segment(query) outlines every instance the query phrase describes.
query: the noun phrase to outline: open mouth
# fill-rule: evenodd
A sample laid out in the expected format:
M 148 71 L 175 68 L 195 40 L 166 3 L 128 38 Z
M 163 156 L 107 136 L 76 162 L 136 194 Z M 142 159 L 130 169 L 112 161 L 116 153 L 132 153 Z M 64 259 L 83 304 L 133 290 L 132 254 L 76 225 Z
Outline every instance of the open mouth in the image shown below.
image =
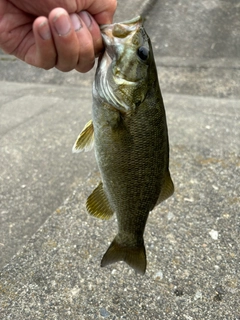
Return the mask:
M 139 16 L 135 18 L 134 19 L 123 22 L 117 23 L 116 24 L 102 25 L 100 27 L 101 32 L 104 42 L 105 46 L 110 46 L 114 43 L 114 38 L 116 43 L 117 39 L 123 39 L 125 38 L 135 30 L 137 30 L 141 25 L 142 27 L 142 20 L 141 16 Z

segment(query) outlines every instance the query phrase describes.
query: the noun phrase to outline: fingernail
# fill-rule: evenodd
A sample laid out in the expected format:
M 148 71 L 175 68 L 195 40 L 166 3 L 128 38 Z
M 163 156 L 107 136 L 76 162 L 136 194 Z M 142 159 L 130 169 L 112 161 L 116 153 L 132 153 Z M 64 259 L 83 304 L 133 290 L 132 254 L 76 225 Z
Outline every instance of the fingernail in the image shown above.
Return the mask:
M 92 21 L 91 16 L 85 11 L 81 11 L 79 14 L 80 17 L 89 29 L 90 25 L 91 27 Z
M 59 36 L 63 36 L 67 34 L 71 29 L 71 23 L 68 15 L 64 14 L 62 14 L 60 15 L 55 17 L 54 22 L 55 29 Z
M 77 31 L 82 27 L 79 16 L 78 14 L 74 13 L 75 14 L 70 14 L 70 18 L 73 26 L 75 30 L 76 31 Z
M 47 21 L 43 22 L 42 24 L 40 24 L 38 32 L 39 32 L 39 34 L 43 40 L 47 40 L 51 38 L 51 32 Z

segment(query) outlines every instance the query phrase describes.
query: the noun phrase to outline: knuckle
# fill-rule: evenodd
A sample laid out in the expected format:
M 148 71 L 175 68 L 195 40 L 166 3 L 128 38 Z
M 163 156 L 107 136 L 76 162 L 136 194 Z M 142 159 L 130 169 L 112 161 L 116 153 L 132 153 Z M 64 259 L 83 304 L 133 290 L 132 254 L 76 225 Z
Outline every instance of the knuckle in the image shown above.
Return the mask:
M 56 58 L 55 56 L 53 57 L 44 57 L 46 58 L 40 57 L 37 63 L 37 67 L 39 67 L 46 70 L 49 70 L 55 67 L 56 63 Z
M 68 72 L 74 69 L 77 64 L 78 60 L 78 55 L 68 56 L 59 55 L 55 65 L 55 67 L 59 70 L 63 72 Z
M 80 61 L 76 67 L 75 69 L 79 72 L 84 73 L 85 73 L 91 70 L 93 67 L 95 63 L 95 61 L 85 62 L 87 61 Z
M 68 72 L 74 69 L 74 67 L 69 66 L 65 66 L 56 64 L 56 66 L 55 67 L 59 70 L 63 72 Z
M 41 68 L 45 70 L 49 70 L 53 68 L 54 68 L 55 65 L 46 65 L 42 67 Z

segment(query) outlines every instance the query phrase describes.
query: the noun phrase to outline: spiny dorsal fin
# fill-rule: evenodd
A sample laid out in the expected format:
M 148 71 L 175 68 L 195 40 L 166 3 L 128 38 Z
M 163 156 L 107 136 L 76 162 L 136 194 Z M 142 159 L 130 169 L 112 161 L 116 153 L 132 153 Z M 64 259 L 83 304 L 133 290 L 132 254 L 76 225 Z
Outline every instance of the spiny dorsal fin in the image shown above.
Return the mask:
M 174 185 L 171 178 L 169 170 L 165 173 L 164 179 L 164 183 L 161 192 L 157 201 L 156 206 L 168 198 L 173 194 L 174 190 Z
M 88 198 L 86 204 L 87 209 L 89 213 L 90 214 L 96 217 L 101 219 L 106 220 L 110 219 L 114 213 L 111 207 L 103 189 L 103 185 L 101 181 L 99 184 Z
M 79 135 L 72 149 L 73 154 L 74 153 L 78 153 L 84 151 L 86 152 L 91 150 L 93 148 L 94 142 L 94 130 L 92 120 L 90 120 L 85 126 Z

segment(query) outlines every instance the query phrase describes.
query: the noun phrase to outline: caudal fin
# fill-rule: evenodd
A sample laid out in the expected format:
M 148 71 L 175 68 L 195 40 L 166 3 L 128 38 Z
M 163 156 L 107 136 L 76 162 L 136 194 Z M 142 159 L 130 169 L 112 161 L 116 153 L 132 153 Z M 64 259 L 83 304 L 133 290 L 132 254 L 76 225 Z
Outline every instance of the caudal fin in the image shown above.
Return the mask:
M 139 273 L 143 275 L 145 273 L 146 269 L 146 254 L 144 244 L 142 246 L 136 247 L 129 247 L 123 246 L 117 242 L 115 238 L 104 255 L 101 261 L 101 267 L 104 267 L 110 264 L 120 261 L 124 261 L 138 273 Z

